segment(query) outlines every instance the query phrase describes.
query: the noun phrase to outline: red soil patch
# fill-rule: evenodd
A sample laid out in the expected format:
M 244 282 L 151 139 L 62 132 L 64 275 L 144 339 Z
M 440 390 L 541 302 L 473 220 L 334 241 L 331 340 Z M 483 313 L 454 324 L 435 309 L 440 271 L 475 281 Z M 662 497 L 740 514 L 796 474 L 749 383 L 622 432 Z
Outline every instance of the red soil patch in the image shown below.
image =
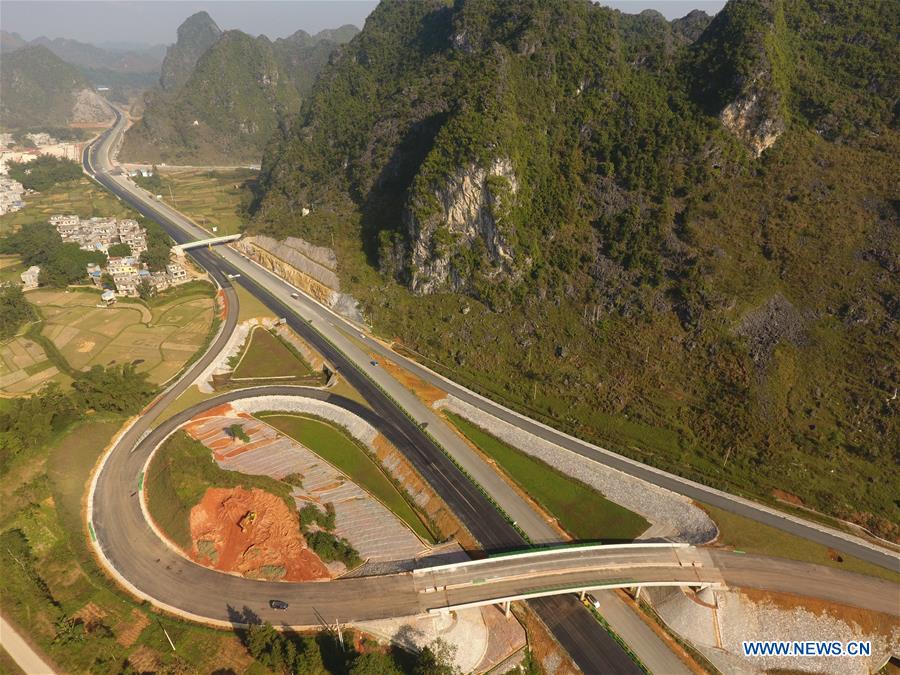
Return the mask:
M 332 578 L 327 568 L 307 546 L 301 533 L 297 517 L 279 497 L 259 489 L 247 490 L 239 488 L 208 488 L 200 503 L 191 510 L 190 527 L 193 544 L 191 554 L 196 561 L 219 570 L 238 573 L 244 576 L 296 581 L 326 580 Z
M 779 489 L 775 489 L 771 492 L 777 500 L 797 506 L 802 506 L 804 505 L 801 499 L 797 496 Z

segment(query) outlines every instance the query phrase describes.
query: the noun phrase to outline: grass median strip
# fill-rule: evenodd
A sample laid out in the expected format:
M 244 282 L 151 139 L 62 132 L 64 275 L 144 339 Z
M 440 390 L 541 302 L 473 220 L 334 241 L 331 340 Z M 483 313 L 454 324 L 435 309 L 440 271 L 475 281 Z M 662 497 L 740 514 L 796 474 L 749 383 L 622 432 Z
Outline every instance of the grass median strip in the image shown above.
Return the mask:
M 831 550 L 827 547 L 738 515 L 704 504 L 699 505 L 706 511 L 719 527 L 720 533 L 717 543 L 729 547 L 734 547 L 740 553 L 767 555 L 818 564 L 885 579 L 895 583 L 900 583 L 900 574 L 888 569 L 865 561 L 858 558 Z
M 604 498 L 599 492 L 514 448 L 504 443 L 479 427 L 452 413 L 447 413 L 448 418 L 466 438 L 497 463 L 502 470 L 526 492 L 559 521 L 562 527 L 578 540 L 631 541 L 650 526 L 642 517 Z
M 305 416 L 274 413 L 265 413 L 258 416 L 268 424 L 301 443 L 343 472 L 352 480 L 377 498 L 424 540 L 434 543 L 435 538 L 406 499 L 367 452 L 344 432 L 325 422 Z
M 263 328 L 255 327 L 251 334 L 249 342 L 233 374 L 233 378 L 240 379 L 291 378 L 299 378 L 313 375 L 312 369 L 292 351 L 288 346 L 269 331 Z

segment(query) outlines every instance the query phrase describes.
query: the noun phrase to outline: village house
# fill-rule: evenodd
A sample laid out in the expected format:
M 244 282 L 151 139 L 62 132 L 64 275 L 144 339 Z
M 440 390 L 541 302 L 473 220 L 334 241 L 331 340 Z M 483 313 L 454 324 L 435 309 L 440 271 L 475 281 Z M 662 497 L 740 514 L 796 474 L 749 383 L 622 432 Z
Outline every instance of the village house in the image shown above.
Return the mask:
M 124 219 L 119 221 L 114 218 L 105 218 L 95 217 L 88 219 L 82 219 L 75 215 L 53 215 L 48 222 L 56 228 L 64 242 L 77 244 L 81 249 L 106 253 L 112 244 L 125 244 L 129 246 L 132 255 L 139 256 L 147 247 L 145 230 L 134 219 Z

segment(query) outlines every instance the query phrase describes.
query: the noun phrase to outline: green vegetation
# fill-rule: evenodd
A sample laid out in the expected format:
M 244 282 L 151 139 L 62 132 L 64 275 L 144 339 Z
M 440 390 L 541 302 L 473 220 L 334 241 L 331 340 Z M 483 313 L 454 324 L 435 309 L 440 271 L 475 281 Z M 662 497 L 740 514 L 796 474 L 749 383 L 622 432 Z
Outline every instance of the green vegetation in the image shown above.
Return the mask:
M 23 324 L 35 318 L 35 312 L 26 299 L 21 287 L 17 285 L 0 287 L 0 340 L 6 340 L 16 335 Z
M 70 392 L 66 392 L 55 382 L 48 383 L 36 396 L 10 399 L 0 410 L 0 475 L 4 474 L 16 457 L 29 449 L 43 446 L 63 430 L 92 411 L 99 413 L 132 414 L 138 411 L 157 389 L 146 381 L 146 373 L 136 373 L 132 364 L 108 367 L 95 366 L 86 372 L 69 372 L 73 379 Z
M 209 487 L 260 489 L 280 497 L 292 512 L 296 514 L 296 507 L 288 484 L 269 477 L 248 475 L 222 469 L 215 463 L 208 448 L 198 441 L 194 440 L 183 431 L 177 431 L 156 452 L 145 477 L 144 483 L 149 511 L 157 525 L 177 544 L 188 550 L 191 545 L 189 522 L 190 510 L 200 502 Z
M 42 155 L 29 162 L 25 163 L 11 162 L 8 166 L 10 177 L 22 184 L 25 188 L 41 192 L 51 189 L 58 184 L 78 180 L 83 176 L 81 165 L 77 161 L 46 155 Z
M 421 539 L 432 543 L 436 541 L 435 536 L 420 518 L 402 489 L 393 484 L 385 472 L 363 447 L 341 430 L 326 422 L 307 417 L 275 413 L 263 413 L 258 416 L 268 424 L 302 444 L 330 463 L 374 496 L 411 528 Z
M 147 249 L 141 253 L 140 261 L 146 264 L 151 271 L 163 271 L 170 260 L 171 248 L 171 239 L 165 232 L 159 224 L 151 220 L 141 219 L 141 224 L 145 229 L 146 233 Z
M 64 243 L 54 227 L 46 223 L 26 224 L 18 231 L 8 235 L 0 241 L 0 252 L 19 255 L 26 266 L 37 265 L 41 267 L 39 278 L 40 284 L 55 287 L 64 287 L 69 284 L 86 280 L 86 265 L 90 263 L 105 265 L 107 261 L 107 256 L 99 252 L 82 251 L 76 243 Z
M 276 673 L 300 673 L 314 675 L 327 672 L 354 675 L 458 675 L 459 671 L 454 667 L 454 647 L 439 638 L 416 654 L 407 653 L 393 645 L 386 650 L 363 637 L 363 647 L 367 650 L 361 653 L 352 647 L 348 648 L 343 645 L 351 645 L 355 642 L 345 637 L 339 648 L 336 635 L 325 634 L 316 639 L 289 632 L 276 630 L 269 622 L 261 625 L 253 625 L 242 635 L 249 652 L 257 661 Z
M 577 540 L 631 541 L 648 528 L 649 524 L 641 517 L 606 499 L 599 493 L 586 485 L 511 447 L 464 419 L 451 413 L 447 413 L 448 418 L 465 436 L 483 452 L 495 461 L 504 472 L 552 515 L 556 517 L 560 525 Z
M 26 199 L 26 206 L 21 210 L 0 216 L 0 236 L 13 232 L 23 225 L 34 223 L 46 223 L 50 216 L 57 214 L 73 214 L 85 218 L 98 216 L 122 218 L 139 218 L 139 215 L 96 183 L 83 176 L 79 180 L 58 184 L 44 192 L 28 195 Z
M 61 671 L 103 673 L 139 669 L 141 655 L 148 653 L 159 662 L 158 672 L 170 668 L 176 672 L 212 672 L 233 667 L 255 675 L 265 672 L 259 664 L 252 663 L 239 639 L 230 631 L 218 631 L 162 616 L 124 593 L 97 567 L 83 519 L 82 502 L 89 475 L 97 460 L 125 419 L 121 417 L 95 416 L 57 432 L 46 444 L 29 446 L 17 459 L 0 484 L 0 562 L 6 570 L 0 578 L 0 591 L 4 599 L 4 616 L 20 629 Z M 164 629 L 177 646 L 175 652 L 170 648 Z
M 0 89 L 3 93 L 0 109 L 0 125 L 6 128 L 32 129 L 39 130 L 43 127 L 66 127 L 72 117 L 75 91 L 89 86 L 78 68 L 65 62 L 43 46 L 29 46 L 3 55 L 3 67 L 0 73 Z
M 232 424 L 228 429 L 228 434 L 234 439 L 239 440 L 245 443 L 250 442 L 250 437 L 246 433 L 243 428 L 243 424 Z
M 148 93 L 143 118 L 127 133 L 122 152 L 124 157 L 171 164 L 233 164 L 258 162 L 266 143 L 278 129 L 279 121 L 299 110 L 301 97 L 309 91 L 317 74 L 326 64 L 338 40 L 346 40 L 348 31 L 312 37 L 300 32 L 288 38 L 271 41 L 264 36 L 253 37 L 235 29 L 222 34 L 208 16 L 199 19 L 195 16 L 184 22 L 190 35 L 180 36 L 176 49 L 189 55 L 191 62 L 185 62 L 181 53 L 168 55 L 162 69 L 164 89 Z M 209 48 L 198 48 L 211 42 Z
M 317 529 L 315 530 L 304 530 L 304 535 L 311 550 L 315 552 L 318 557 L 327 562 L 339 561 L 349 569 L 353 569 L 362 564 L 363 560 L 347 539 L 341 538 L 326 530 Z
M 576 0 L 549 2 L 383 3 L 368 18 L 365 29 L 322 74 L 295 122 L 264 157 L 250 232 L 299 237 L 336 249 L 343 288 L 356 297 L 379 333 L 401 343 L 440 372 L 530 416 L 623 454 L 723 489 L 771 501 L 777 489 L 796 495 L 809 508 L 851 520 L 888 539 L 900 536 L 900 478 L 890 449 L 900 444 L 894 410 L 897 276 L 896 197 L 900 136 L 893 121 L 895 83 L 900 75 L 889 2 L 837 3 L 734 0 L 710 22 L 670 23 L 657 14 L 628 15 Z M 295 212 L 308 203 L 316 207 L 302 219 Z
M 706 511 L 719 527 L 720 533 L 717 544 L 745 552 L 784 558 L 833 567 L 861 574 L 882 578 L 895 583 L 900 583 L 900 574 L 886 568 L 864 561 L 853 556 L 838 553 L 818 544 L 732 513 L 704 504 L 700 506 Z
M 107 252 L 108 257 L 124 257 L 131 256 L 131 248 L 128 244 L 122 243 L 117 244 L 113 244 L 108 247 Z
M 314 374 L 308 364 L 302 360 L 300 356 L 276 335 L 264 328 L 256 327 L 251 333 L 246 347 L 232 375 L 235 379 L 298 378 L 304 378 Z
M 148 176 L 144 176 L 140 174 L 134 176 L 133 180 L 138 186 L 154 194 L 161 194 L 163 191 L 163 183 L 156 167 L 155 164 L 152 169 L 152 173 Z

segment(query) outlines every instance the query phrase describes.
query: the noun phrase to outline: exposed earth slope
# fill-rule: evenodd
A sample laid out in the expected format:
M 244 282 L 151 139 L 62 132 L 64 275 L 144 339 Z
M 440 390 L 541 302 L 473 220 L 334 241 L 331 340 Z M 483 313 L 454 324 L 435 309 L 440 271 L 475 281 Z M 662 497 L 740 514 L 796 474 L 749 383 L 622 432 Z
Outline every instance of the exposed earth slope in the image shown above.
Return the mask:
M 331 59 L 293 123 L 284 127 L 265 155 L 254 228 L 269 235 L 300 237 L 337 248 L 343 279 L 379 329 L 435 360 L 442 371 L 528 413 L 642 459 L 732 490 L 788 499 L 858 522 L 889 538 L 898 535 L 896 403 L 898 336 L 897 158 L 898 40 L 891 3 L 731 2 L 711 21 L 697 13 L 669 24 L 660 14 L 626 15 L 586 1 L 475 2 L 383 2 L 370 16 L 362 33 Z

